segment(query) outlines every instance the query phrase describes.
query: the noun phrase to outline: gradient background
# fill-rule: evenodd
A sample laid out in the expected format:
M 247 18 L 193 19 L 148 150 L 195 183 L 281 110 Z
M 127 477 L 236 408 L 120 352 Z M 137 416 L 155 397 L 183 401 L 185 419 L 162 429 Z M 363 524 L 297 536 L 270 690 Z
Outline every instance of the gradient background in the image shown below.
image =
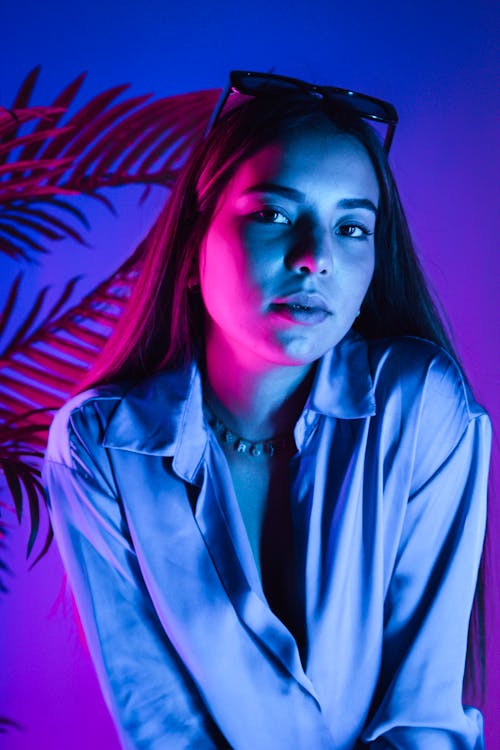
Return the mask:
M 0 105 L 9 106 L 25 73 L 41 62 L 43 71 L 36 94 L 35 104 L 48 104 L 65 85 L 84 69 L 90 73 L 76 104 L 113 85 L 131 82 L 131 95 L 150 91 L 159 96 L 224 86 L 229 68 L 267 70 L 359 90 L 393 101 L 400 114 L 391 160 L 426 271 L 447 312 L 478 400 L 486 406 L 494 420 L 498 417 L 498 299 L 500 292 L 496 257 L 499 230 L 498 139 L 495 131 L 495 109 L 498 115 L 498 73 L 494 66 L 499 14 L 494 1 L 424 0 L 410 2 L 359 0 L 350 4 L 320 0 L 251 0 L 247 5 L 235 1 L 89 0 L 88 2 L 17 0 L 0 4 Z M 0 711 L 25 727 L 0 737 L 2 750 L 31 750 L 35 748 L 117 750 L 117 739 L 97 686 L 91 663 L 79 636 L 68 594 L 59 597 L 64 573 L 55 547 L 30 573 L 24 556 L 26 529 L 13 523 L 7 551 L 14 574 L 9 594 L 0 598 Z M 43 265 L 25 265 L 24 304 L 44 283 L 54 284 L 54 295 L 67 278 L 81 272 L 80 294 L 108 276 L 143 237 L 161 203 L 161 189 L 139 208 L 137 198 L 141 191 L 128 187 L 112 194 L 119 211 L 118 220 L 82 199 L 92 223 L 89 248 L 57 243 Z M 494 621 L 491 606 L 498 589 L 498 509 L 491 508 L 490 629 L 494 637 L 487 656 L 490 679 L 485 710 L 488 750 L 500 747 L 500 619 Z M 0 257 L 1 298 L 20 265 Z

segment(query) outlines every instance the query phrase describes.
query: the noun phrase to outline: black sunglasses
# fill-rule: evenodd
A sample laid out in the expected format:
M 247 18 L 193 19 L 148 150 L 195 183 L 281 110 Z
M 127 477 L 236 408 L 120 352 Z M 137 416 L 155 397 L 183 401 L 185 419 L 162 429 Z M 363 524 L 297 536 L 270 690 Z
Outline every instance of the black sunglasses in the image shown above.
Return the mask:
M 206 138 L 219 118 L 231 94 L 236 93 L 247 96 L 264 96 L 296 91 L 334 103 L 339 103 L 347 106 L 363 118 L 385 124 L 387 128 L 384 140 L 384 149 L 388 153 L 392 142 L 398 118 L 395 108 L 388 102 L 360 93 L 336 87 L 315 85 L 295 78 L 272 74 L 237 70 L 230 72 L 230 81 L 220 98 L 212 115 L 205 133 Z

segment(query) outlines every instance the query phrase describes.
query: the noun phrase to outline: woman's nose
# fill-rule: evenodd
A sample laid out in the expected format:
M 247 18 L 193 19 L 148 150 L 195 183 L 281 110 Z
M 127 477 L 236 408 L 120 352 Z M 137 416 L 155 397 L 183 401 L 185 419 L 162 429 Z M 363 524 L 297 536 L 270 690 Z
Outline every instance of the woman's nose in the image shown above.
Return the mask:
M 308 232 L 307 235 L 300 237 L 290 250 L 285 260 L 285 264 L 288 269 L 304 275 L 317 274 L 324 276 L 331 274 L 333 270 L 333 260 L 332 243 L 331 238 L 326 236 L 326 233 L 316 233 Z

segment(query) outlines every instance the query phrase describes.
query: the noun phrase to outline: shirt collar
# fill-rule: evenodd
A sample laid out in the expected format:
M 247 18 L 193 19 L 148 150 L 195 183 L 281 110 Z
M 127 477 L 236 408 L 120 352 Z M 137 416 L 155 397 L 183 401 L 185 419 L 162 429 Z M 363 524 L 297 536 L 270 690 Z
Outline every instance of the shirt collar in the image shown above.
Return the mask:
M 153 455 L 174 456 L 174 469 L 194 482 L 207 444 L 207 434 L 203 417 L 203 401 L 201 375 L 195 361 L 188 368 L 157 373 L 142 381 L 125 394 L 107 424 L 102 442 L 103 446 Z M 351 330 L 338 345 L 324 355 L 319 362 L 307 404 L 305 409 L 332 417 L 347 419 L 361 418 L 375 414 L 375 401 L 369 363 L 367 342 L 358 334 Z
M 368 342 L 357 333 L 351 330 L 337 346 L 327 352 L 319 362 L 309 399 L 306 408 L 334 418 L 353 419 L 375 415 L 375 397 L 369 362 Z

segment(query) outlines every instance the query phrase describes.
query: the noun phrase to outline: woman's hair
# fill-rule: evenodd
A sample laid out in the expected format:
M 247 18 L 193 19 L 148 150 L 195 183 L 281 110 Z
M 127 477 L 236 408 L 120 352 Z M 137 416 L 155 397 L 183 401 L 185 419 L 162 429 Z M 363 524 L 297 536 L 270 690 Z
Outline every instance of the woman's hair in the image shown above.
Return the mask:
M 199 142 L 188 159 L 164 208 L 148 237 L 139 276 L 127 308 L 110 340 L 80 389 L 117 380 L 135 381 L 158 370 L 188 363 L 194 352 L 203 353 L 203 308 L 200 291 L 189 282 L 197 273 L 198 253 L 221 195 L 239 166 L 262 147 L 284 138 L 294 130 L 324 125 L 326 116 L 335 131 L 355 137 L 368 152 L 379 182 L 380 198 L 375 234 L 375 267 L 372 281 L 353 327 L 366 338 L 380 338 L 403 335 L 413 335 L 435 342 L 457 358 L 430 292 L 414 248 L 398 191 L 379 136 L 358 114 L 346 107 L 333 106 L 322 100 L 295 94 L 252 98 L 227 112 L 215 125 L 207 138 Z M 473 617 L 468 664 L 468 688 L 481 696 L 484 664 L 484 629 L 482 595 L 485 571 L 482 566 Z
M 177 366 L 190 360 L 194 351 L 203 352 L 203 308 L 200 293 L 188 282 L 196 271 L 199 249 L 209 226 L 220 196 L 238 167 L 255 152 L 271 142 L 278 141 L 295 129 L 317 126 L 329 119 L 335 131 L 349 134 L 360 142 L 368 152 L 376 172 L 380 188 L 380 198 L 375 235 L 375 268 L 373 278 L 354 328 L 368 339 L 402 335 L 415 335 L 438 343 L 455 356 L 444 326 L 430 294 L 413 245 L 395 182 L 379 137 L 372 127 L 351 109 L 299 94 L 252 98 L 227 112 L 215 125 L 208 137 L 195 147 L 148 239 L 142 267 L 128 306 L 107 346 L 84 382 L 83 387 L 121 379 L 137 379 L 169 366 Z

